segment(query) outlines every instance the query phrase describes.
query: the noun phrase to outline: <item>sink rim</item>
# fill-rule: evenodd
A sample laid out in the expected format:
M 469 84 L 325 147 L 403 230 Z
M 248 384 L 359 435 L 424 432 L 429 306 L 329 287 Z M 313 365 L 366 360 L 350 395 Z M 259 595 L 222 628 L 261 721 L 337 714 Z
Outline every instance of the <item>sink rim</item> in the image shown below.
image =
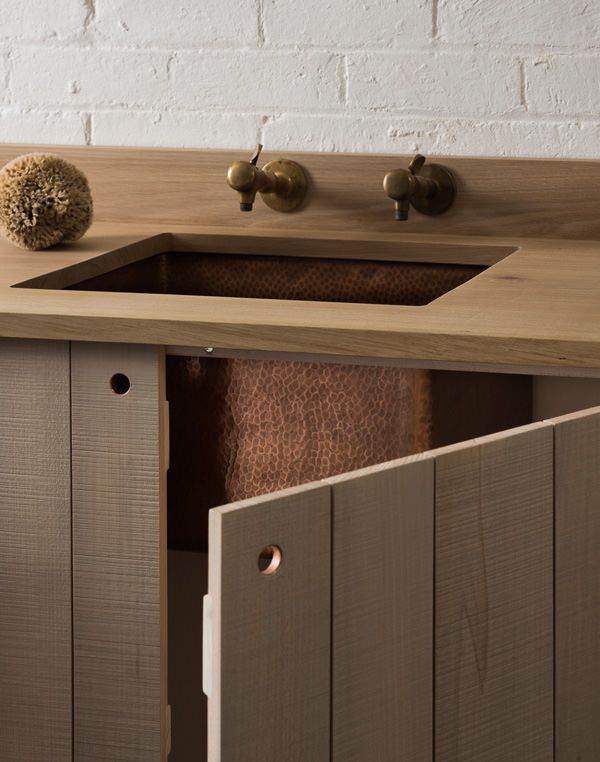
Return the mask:
M 478 265 L 489 268 L 518 251 L 521 247 L 517 244 L 482 243 L 480 239 L 475 242 L 421 238 L 417 235 L 393 239 L 386 238 L 379 240 L 354 238 L 343 241 L 344 252 L 340 253 L 340 237 L 243 235 L 222 233 L 175 234 L 165 232 L 146 237 L 87 259 L 11 285 L 11 288 L 20 288 L 67 291 L 71 286 L 156 255 L 171 252 L 184 253 L 239 254 L 249 256 L 276 256 L 338 259 L 426 264 Z M 281 253 L 281 246 L 286 246 L 285 254 Z M 97 290 L 85 293 L 104 293 Z

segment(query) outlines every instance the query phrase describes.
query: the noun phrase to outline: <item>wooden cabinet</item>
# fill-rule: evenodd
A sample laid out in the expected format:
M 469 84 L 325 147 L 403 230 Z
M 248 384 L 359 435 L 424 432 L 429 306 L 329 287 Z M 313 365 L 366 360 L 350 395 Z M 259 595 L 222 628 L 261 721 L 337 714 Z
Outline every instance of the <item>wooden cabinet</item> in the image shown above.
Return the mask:
M 71 348 L 73 559 L 73 744 L 75 760 L 125 762 L 165 758 L 167 742 L 166 579 L 166 511 L 164 483 L 166 465 L 163 438 L 164 387 L 162 369 L 162 352 L 153 347 L 73 343 Z M 115 386 L 115 373 L 128 378 L 130 389 Z
M 72 727 L 71 526 L 69 400 L 69 346 L 67 342 L 5 340 L 0 341 L 0 575 L 0 759 L 7 762 L 60 762 L 71 759 Z
M 595 719 L 600 715 L 600 410 L 567 415 L 555 422 L 555 585 L 556 759 L 562 762 L 600 758 L 600 730 Z
M 191 552 L 170 565 L 167 544 L 169 436 L 163 349 L 149 346 L 4 340 L 0 345 L 2 440 L 0 531 L 0 759 L 9 762 L 82 761 L 164 762 L 171 747 L 174 762 L 203 759 L 213 762 L 409 760 L 413 762 L 557 762 L 600 757 L 599 703 L 600 667 L 600 409 L 590 409 L 480 437 L 211 509 L 208 554 Z
M 209 691 L 209 758 L 219 760 L 278 759 L 285 748 L 285 758 L 291 761 L 329 759 L 330 743 L 331 597 L 331 522 L 330 489 L 325 485 L 289 491 L 274 497 L 259 498 L 218 510 L 211 516 L 209 562 L 209 592 L 212 609 Z M 281 566 L 272 574 L 260 573 L 259 558 L 261 551 L 275 543 L 282 553 Z
M 552 761 L 553 757 L 553 425 L 549 423 L 534 424 L 453 447 L 436 455 L 435 493 L 436 531 L 435 575 L 435 760 L 441 762 Z

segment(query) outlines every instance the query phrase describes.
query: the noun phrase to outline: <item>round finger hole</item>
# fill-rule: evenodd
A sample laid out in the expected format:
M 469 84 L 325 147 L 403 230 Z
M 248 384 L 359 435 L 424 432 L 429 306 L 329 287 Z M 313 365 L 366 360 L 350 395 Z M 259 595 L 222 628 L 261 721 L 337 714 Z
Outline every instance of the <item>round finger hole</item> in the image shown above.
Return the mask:
M 261 552 L 258 559 L 258 566 L 260 573 L 266 576 L 271 576 L 277 572 L 282 562 L 282 550 L 276 545 L 267 545 Z
M 120 373 L 116 373 L 111 377 L 110 381 L 110 385 L 113 392 L 118 395 L 122 396 L 128 393 L 131 387 L 130 379 L 124 374 Z

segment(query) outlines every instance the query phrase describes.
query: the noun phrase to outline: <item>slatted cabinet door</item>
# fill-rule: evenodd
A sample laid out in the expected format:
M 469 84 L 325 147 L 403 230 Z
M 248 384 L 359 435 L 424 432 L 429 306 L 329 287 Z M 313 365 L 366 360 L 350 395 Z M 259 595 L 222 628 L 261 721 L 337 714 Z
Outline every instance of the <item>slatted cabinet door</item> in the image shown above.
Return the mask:
M 4 762 L 69 762 L 72 758 L 71 633 L 71 529 L 69 399 L 69 347 L 67 342 L 35 341 L 3 339 L 0 343 L 0 759 Z
M 362 762 L 368 759 L 432 762 L 433 537 L 433 459 L 425 455 L 363 470 L 333 479 L 214 509 L 210 517 L 209 595 L 205 603 L 205 636 L 209 644 L 205 655 L 206 689 L 209 696 L 209 762 L 262 762 L 284 758 L 288 762 Z M 273 544 L 281 549 L 281 567 L 271 575 L 260 574 L 260 550 Z
M 553 762 L 553 426 L 548 423 L 527 426 L 440 450 L 436 454 L 436 566 L 435 691 L 436 701 L 435 762 Z
M 164 762 L 167 753 L 166 558 L 165 452 L 163 446 L 164 379 L 162 351 L 154 347 L 106 344 L 73 343 L 72 350 L 73 647 L 74 687 L 74 759 L 78 762 Z
M 332 670 L 332 762 L 364 762 L 368 760 L 431 762 L 433 711 L 433 642 L 434 460 L 429 454 L 369 468 L 331 480 L 333 519 Z
M 556 762 L 574 762 L 600 759 L 600 624 L 600 407 L 555 419 L 556 559 Z
M 209 698 L 209 762 L 265 762 L 270 759 L 291 762 L 330 762 L 330 698 L 331 532 L 330 489 L 327 484 L 297 488 L 211 510 L 209 528 L 209 595 L 205 603 L 205 634 L 210 644 L 205 655 L 205 689 Z M 272 574 L 260 572 L 268 563 L 268 553 L 260 554 L 271 545 L 281 551 L 281 563 L 276 569 L 277 555 L 273 555 Z

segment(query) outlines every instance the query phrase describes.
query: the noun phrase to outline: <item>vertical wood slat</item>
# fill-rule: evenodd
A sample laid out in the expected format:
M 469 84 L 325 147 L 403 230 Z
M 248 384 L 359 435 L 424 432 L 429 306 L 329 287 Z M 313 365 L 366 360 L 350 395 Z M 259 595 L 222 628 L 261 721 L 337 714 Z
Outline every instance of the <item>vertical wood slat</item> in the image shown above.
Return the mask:
M 600 759 L 600 611 L 600 407 L 555 419 L 556 557 L 556 762 Z
M 166 551 L 164 477 L 164 458 L 161 433 L 164 391 L 162 351 L 154 347 L 76 343 L 72 344 L 73 606 L 74 648 L 74 749 L 77 762 L 105 759 L 114 762 L 160 762 L 165 754 L 166 610 L 165 589 Z M 132 388 L 122 397 L 112 391 L 109 381 L 115 372 L 128 375 Z
M 433 510 L 434 462 L 432 457 L 425 456 L 367 469 L 331 481 L 333 493 L 332 761 L 337 762 L 363 762 L 367 760 L 409 760 L 413 762 L 432 762 L 433 705 L 432 690 L 433 668 Z
M 536 424 L 442 450 L 436 456 L 436 762 L 553 762 L 553 427 L 549 424 Z
M 0 344 L 0 485 L 0 760 L 7 762 L 66 762 L 72 758 L 71 589 L 70 425 L 69 418 L 69 346 L 67 342 L 2 340 Z
M 297 488 L 211 510 L 209 525 L 209 594 L 213 604 L 212 625 L 212 685 L 209 697 L 209 762 L 261 762 L 280 759 L 289 762 L 330 762 L 330 627 L 331 530 L 330 488 L 326 485 Z M 263 576 L 258 570 L 258 558 L 262 548 L 274 543 L 282 549 L 283 559 L 279 571 L 271 576 Z

